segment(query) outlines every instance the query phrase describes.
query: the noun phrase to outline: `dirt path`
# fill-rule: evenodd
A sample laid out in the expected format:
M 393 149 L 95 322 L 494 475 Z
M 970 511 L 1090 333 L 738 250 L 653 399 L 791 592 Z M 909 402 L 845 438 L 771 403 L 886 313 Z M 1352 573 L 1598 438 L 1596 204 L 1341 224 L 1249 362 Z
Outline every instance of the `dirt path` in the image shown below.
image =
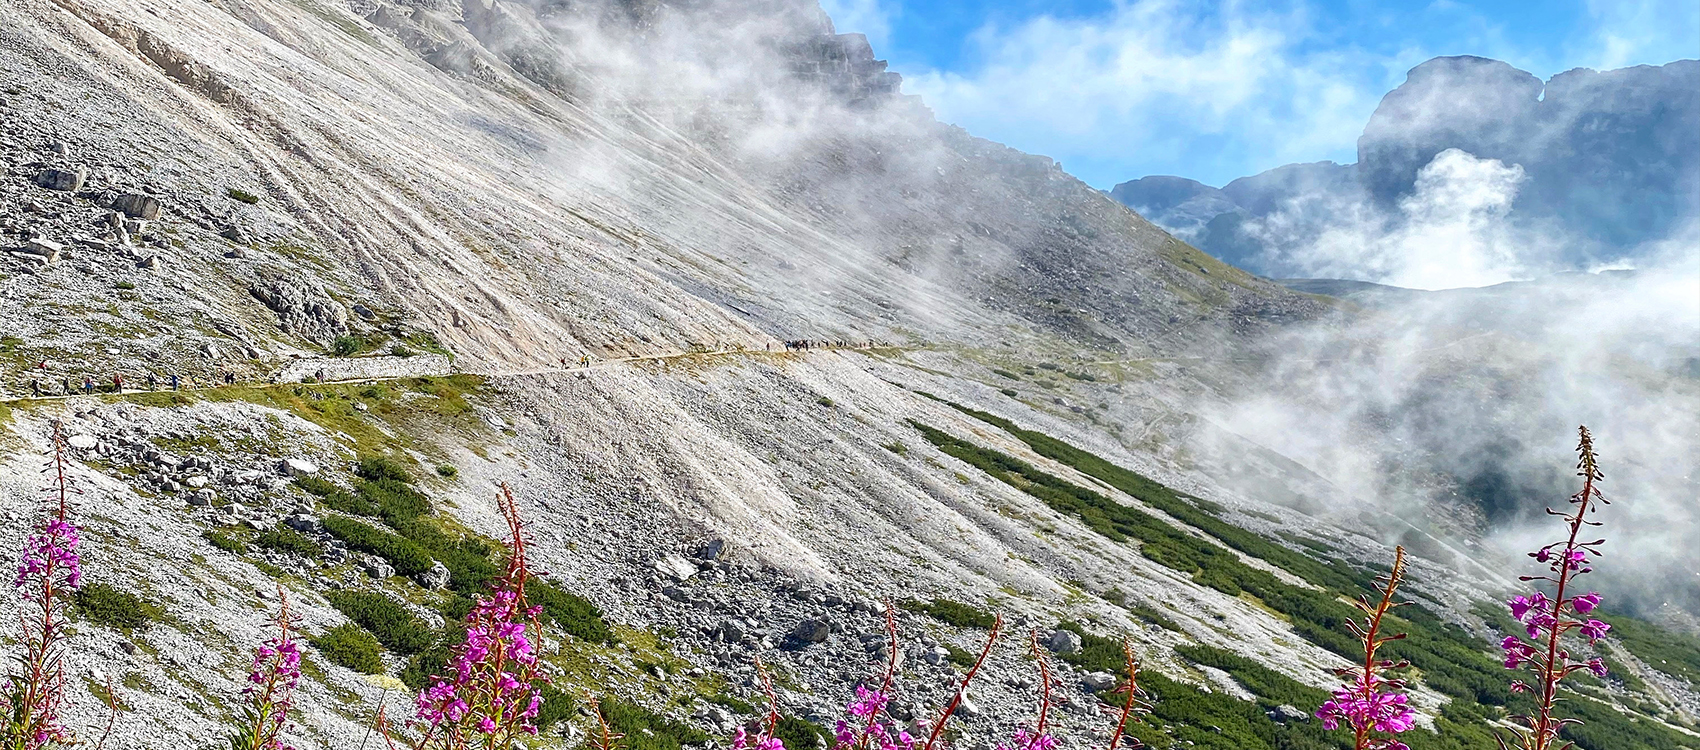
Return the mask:
M 452 373 L 485 377 L 520 377 L 550 374 L 582 373 L 645 361 L 661 361 L 700 357 L 725 357 L 823 352 L 844 352 L 903 351 L 905 347 L 887 346 L 864 347 L 820 347 L 804 350 L 780 350 L 730 349 L 706 351 L 693 351 L 602 359 L 583 366 L 549 367 L 519 370 L 465 370 Z M 193 385 L 176 389 L 126 389 L 116 392 L 99 388 L 92 393 L 80 393 L 0 397 L 0 404 L 6 404 L 39 401 L 59 401 L 73 398 L 179 392 L 184 393 L 212 391 L 230 387 L 267 388 L 302 385 L 294 382 L 262 383 L 239 381 L 233 384 Z M 395 377 L 374 377 L 324 381 L 323 384 L 358 384 L 392 382 L 416 379 L 416 375 Z M 312 386 L 320 383 L 305 383 Z

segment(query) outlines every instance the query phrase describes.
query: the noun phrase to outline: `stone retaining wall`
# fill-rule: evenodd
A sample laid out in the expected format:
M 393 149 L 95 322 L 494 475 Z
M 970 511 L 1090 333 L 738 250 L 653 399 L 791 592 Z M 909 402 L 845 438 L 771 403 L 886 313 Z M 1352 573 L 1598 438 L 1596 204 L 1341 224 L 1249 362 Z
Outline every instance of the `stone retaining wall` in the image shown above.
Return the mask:
M 318 372 L 322 369 L 326 381 L 399 378 L 449 375 L 454 371 L 448 356 L 436 354 L 418 354 L 407 357 L 383 356 L 336 358 L 309 358 L 296 360 L 285 366 L 277 375 L 278 382 L 301 382 L 315 379 Z

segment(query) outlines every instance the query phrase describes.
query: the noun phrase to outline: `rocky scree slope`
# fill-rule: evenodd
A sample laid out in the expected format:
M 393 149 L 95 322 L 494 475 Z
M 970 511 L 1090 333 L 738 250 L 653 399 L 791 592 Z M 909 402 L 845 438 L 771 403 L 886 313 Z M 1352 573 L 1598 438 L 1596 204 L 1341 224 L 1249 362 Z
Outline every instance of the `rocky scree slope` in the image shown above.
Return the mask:
M 1249 581 L 1257 570 L 1296 592 L 1319 584 L 1224 542 L 1197 507 L 1277 539 L 1277 528 L 1356 566 L 1382 563 L 1381 530 L 1352 518 L 1316 519 L 1209 483 L 1166 436 L 1241 372 L 1206 356 L 1325 306 L 1212 261 L 1064 174 L 1053 165 L 939 125 L 894 88 L 863 43 L 835 35 L 813 5 L 775 5 L 752 28 L 754 65 L 671 79 L 684 90 L 645 89 L 653 69 L 616 65 L 637 41 L 688 41 L 705 26 L 683 9 L 490 2 L 346 6 L 314 2 L 23 0 L 0 7 L 0 81 L 7 300 L 3 305 L 13 394 L 41 376 L 179 371 L 204 379 L 222 370 L 258 380 L 295 356 L 398 345 L 452 351 L 467 375 L 360 385 L 249 387 L 13 404 L 3 544 L 15 549 L 33 513 L 35 469 L 55 417 L 76 437 L 92 574 L 159 606 L 152 622 L 117 627 L 85 618 L 74 683 L 111 675 L 124 687 L 123 739 L 136 747 L 216 746 L 247 657 L 283 583 L 315 637 L 353 619 L 383 638 L 382 669 L 417 677 L 431 652 L 406 633 L 442 639 L 500 529 L 491 495 L 497 481 L 513 485 L 558 593 L 549 664 L 570 692 L 596 689 L 637 705 L 637 729 L 693 744 L 751 717 L 750 655 L 760 648 L 780 672 L 786 715 L 824 721 L 878 652 L 878 598 L 913 599 L 905 615 L 904 711 L 942 699 L 956 654 L 984 634 L 975 610 L 1001 609 L 1063 652 L 1129 633 L 1150 663 L 1196 694 L 1228 695 L 1247 732 L 1303 732 L 1302 710 L 1259 706 L 1227 662 L 1174 645 L 1235 649 L 1313 689 L 1340 660 L 1254 600 L 1103 532 L 934 443 L 922 426 L 1019 459 L 1040 472 L 1161 521 L 1141 527 Z M 294 738 L 301 747 L 355 747 L 380 694 L 318 648 Z M 1208 502 L 1159 508 L 919 391 L 1018 420 Z M 1007 644 L 975 691 L 962 725 L 966 743 L 1004 736 L 1028 711 L 1033 676 Z M 567 359 L 743 346 L 752 353 L 553 375 L 501 376 Z M 1108 729 L 1088 693 L 1099 665 L 1066 663 L 1066 742 L 1086 747 Z M 1431 566 L 1418 578 L 1436 612 L 1486 633 L 1462 603 L 1492 584 Z M 792 337 L 933 343 L 927 352 L 771 354 L 768 345 Z M 1637 695 L 1669 712 L 1693 709 L 1680 681 L 1654 681 Z M 1194 720 L 1167 729 L 1197 746 L 1246 741 Z M 587 718 L 570 713 L 540 743 L 576 746 Z M 94 693 L 72 687 L 77 726 L 99 723 Z M 360 477 L 360 461 L 382 455 L 408 479 Z M 351 606 L 351 590 L 392 602 Z M 703 61 L 665 58 L 676 73 Z

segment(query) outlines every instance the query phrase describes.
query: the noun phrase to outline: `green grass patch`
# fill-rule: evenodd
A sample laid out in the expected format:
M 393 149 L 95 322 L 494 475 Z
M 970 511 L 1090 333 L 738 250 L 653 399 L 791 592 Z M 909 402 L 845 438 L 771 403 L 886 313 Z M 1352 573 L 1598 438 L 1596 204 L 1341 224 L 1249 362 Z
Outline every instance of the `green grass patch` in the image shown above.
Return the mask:
M 378 592 L 333 591 L 326 595 L 327 600 L 347 617 L 375 636 L 377 641 L 390 650 L 400 654 L 417 654 L 437 643 L 437 634 L 427 628 L 402 605 Z
M 227 196 L 236 201 L 251 205 L 259 202 L 260 198 L 256 195 L 238 188 L 227 188 Z
M 527 596 L 531 603 L 543 607 L 543 614 L 563 630 L 581 640 L 593 643 L 607 643 L 613 639 L 613 631 L 603 618 L 603 613 L 594 604 L 551 583 L 535 580 L 527 585 Z
M 259 547 L 316 559 L 325 551 L 319 544 L 294 530 L 283 526 L 275 526 L 260 532 L 253 537 L 253 543 Z
M 243 543 L 222 532 L 215 530 L 207 530 L 202 533 L 202 537 L 215 547 L 224 551 L 242 555 L 246 551 Z
M 921 613 L 957 627 L 970 627 L 982 629 L 990 629 L 996 620 L 992 613 L 978 607 L 946 599 L 935 598 L 929 601 L 905 600 L 899 604 L 903 609 Z
M 163 608 L 131 592 L 103 582 L 97 582 L 81 587 L 74 596 L 72 611 L 80 619 L 106 628 L 128 632 L 145 629 L 164 615 Z
M 669 719 L 642 707 L 613 696 L 607 696 L 600 701 L 601 712 L 612 731 L 626 735 L 621 744 L 622 750 L 680 750 L 683 746 L 707 743 L 711 739 L 705 732 L 689 725 Z M 781 736 L 786 741 L 786 747 L 813 748 L 814 743 L 792 745 L 789 737 Z
M 355 520 L 336 516 L 330 516 L 323 519 L 326 530 L 353 550 L 378 555 L 390 563 L 400 575 L 411 576 L 428 571 L 433 561 L 431 555 L 410 540 Z
M 370 633 L 353 623 L 344 623 L 333 628 L 322 636 L 311 638 L 309 642 L 331 662 L 363 674 L 379 674 L 385 670 L 379 641 Z

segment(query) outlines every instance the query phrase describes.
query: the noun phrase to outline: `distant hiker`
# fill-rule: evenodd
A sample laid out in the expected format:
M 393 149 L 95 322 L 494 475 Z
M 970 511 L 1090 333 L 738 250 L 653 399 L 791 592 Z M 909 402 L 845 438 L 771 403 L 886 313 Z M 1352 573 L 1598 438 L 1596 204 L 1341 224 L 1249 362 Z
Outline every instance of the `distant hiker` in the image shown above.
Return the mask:
M 320 368 L 315 373 L 315 379 L 317 383 L 322 384 L 325 382 L 325 373 L 324 369 Z
M 146 382 L 148 390 L 153 391 L 158 391 L 156 374 L 150 370 L 147 374 Z
M 233 371 L 227 371 L 225 374 L 225 383 L 228 385 L 234 385 L 236 381 L 236 377 Z
M 113 378 L 114 392 L 121 394 L 123 391 L 123 378 L 121 374 L 114 374 Z
M 64 395 L 69 395 L 73 392 L 72 387 L 72 382 L 68 376 L 64 376 L 62 379 L 62 391 Z
M 41 390 L 39 380 L 32 379 L 31 383 L 32 387 L 32 394 L 35 396 L 41 396 Z
M 95 389 L 94 381 L 93 381 L 92 376 L 85 376 L 84 387 L 85 394 L 92 395 Z
M 180 376 L 174 372 L 170 377 L 171 387 L 172 391 L 176 391 L 181 389 L 181 383 Z

